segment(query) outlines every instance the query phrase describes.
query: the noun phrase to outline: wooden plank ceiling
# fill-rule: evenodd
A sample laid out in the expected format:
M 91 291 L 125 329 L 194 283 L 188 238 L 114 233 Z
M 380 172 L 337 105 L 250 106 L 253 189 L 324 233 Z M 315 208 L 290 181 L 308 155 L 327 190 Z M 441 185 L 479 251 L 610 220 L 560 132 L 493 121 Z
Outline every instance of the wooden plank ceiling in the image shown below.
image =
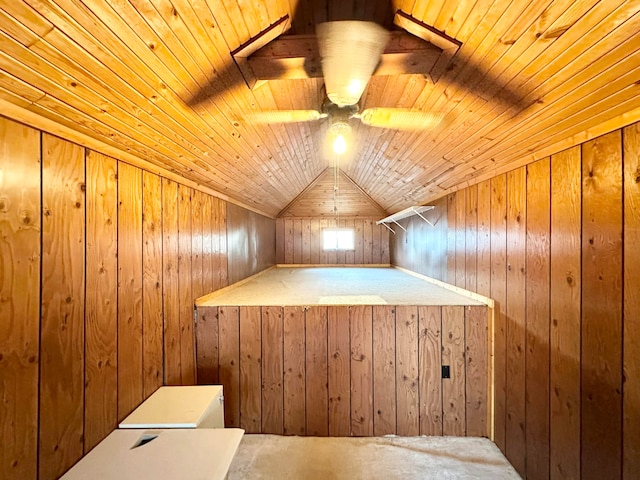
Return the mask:
M 250 90 L 238 65 L 247 68 L 241 59 L 232 57 L 287 29 L 281 37 L 304 34 L 313 46 L 314 25 L 327 20 L 350 19 L 373 20 L 396 32 L 407 33 L 393 24 L 395 11 L 444 33 L 460 44 L 453 57 L 444 49 L 434 61 L 426 73 L 403 74 L 397 67 L 371 78 L 359 107 L 401 107 L 444 113 L 444 120 L 433 129 L 408 133 L 365 126 L 354 118 L 350 149 L 340 160 L 340 168 L 389 213 L 434 199 L 446 191 L 498 172 L 542 149 L 640 107 L 640 1 L 604 0 L 472 0 L 455 2 L 442 0 L 359 1 L 355 0 L 104 0 L 1 0 L 0 5 L 0 100 L 53 120 L 275 217 L 333 161 L 324 142 L 328 121 L 281 125 L 256 125 L 244 119 L 247 113 L 280 109 L 319 109 L 323 100 L 322 77 L 271 80 Z M 191 108 L 190 100 L 203 97 L 203 92 L 211 96 Z

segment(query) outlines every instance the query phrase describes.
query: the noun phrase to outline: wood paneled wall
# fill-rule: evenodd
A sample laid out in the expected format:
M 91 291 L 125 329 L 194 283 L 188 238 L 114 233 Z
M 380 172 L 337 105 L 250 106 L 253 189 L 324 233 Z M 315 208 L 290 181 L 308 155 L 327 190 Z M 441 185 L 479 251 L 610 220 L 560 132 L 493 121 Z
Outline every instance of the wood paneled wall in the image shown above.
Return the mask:
M 271 219 L 233 204 L 227 204 L 227 224 L 229 269 L 228 273 L 229 285 L 261 271 L 275 264 L 275 247 L 276 241 L 275 222 Z
M 400 233 L 393 245 L 393 263 L 425 274 L 446 270 L 438 278 L 494 298 L 497 306 L 495 321 L 495 441 L 518 471 L 529 479 L 636 479 L 640 468 L 640 361 L 640 298 L 638 294 L 640 259 L 637 249 L 640 239 L 640 124 L 635 124 L 452 194 L 439 206 L 440 216 L 448 218 L 447 257 L 441 257 L 439 267 L 428 269 L 421 264 L 407 259 L 426 258 L 441 235 L 436 229 L 422 231 L 408 240 Z M 415 217 L 408 224 L 423 222 Z
M 281 264 L 327 264 L 331 265 L 356 264 L 389 264 L 389 231 L 382 225 L 376 225 L 377 218 L 364 218 L 360 217 L 346 218 L 340 218 L 337 225 L 335 219 L 314 217 L 310 218 L 290 217 L 276 219 L 276 263 Z M 323 251 L 322 246 L 322 229 L 327 228 L 354 228 L 355 249 L 351 251 Z
M 225 390 L 225 421 L 227 426 L 242 427 L 249 433 L 326 436 L 435 435 L 488 435 L 488 316 L 486 307 L 394 306 L 322 306 L 300 307 L 221 306 L 217 307 L 198 307 L 198 378 L 209 383 L 221 383 Z M 451 379 L 441 379 L 441 365 L 450 365 Z
M 115 428 L 120 420 L 162 384 L 188 384 L 196 382 L 193 318 L 194 299 L 228 284 L 228 272 L 250 272 L 274 261 L 273 232 L 262 239 L 265 229 L 243 221 L 253 217 L 231 207 L 235 235 L 250 235 L 258 246 L 253 256 L 236 255 L 227 263 L 227 203 L 218 199 L 56 137 L 0 118 L 0 393 L 0 479 L 55 479 Z M 274 220 L 260 219 L 259 224 L 271 224 L 271 233 L 276 228 Z

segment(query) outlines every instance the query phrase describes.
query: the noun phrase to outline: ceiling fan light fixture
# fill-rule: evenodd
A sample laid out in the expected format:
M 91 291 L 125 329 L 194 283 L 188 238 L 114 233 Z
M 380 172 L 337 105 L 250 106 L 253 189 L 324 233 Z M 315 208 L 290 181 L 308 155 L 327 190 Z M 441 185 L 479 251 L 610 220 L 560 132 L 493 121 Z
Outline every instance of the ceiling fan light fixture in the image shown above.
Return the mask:
M 328 133 L 332 139 L 332 145 L 334 153 L 338 154 L 342 154 L 346 152 L 348 145 L 347 141 L 347 137 L 351 131 L 351 128 L 349 124 L 343 121 L 335 121 L 329 128 Z
M 327 95 L 332 102 L 339 106 L 354 105 L 358 103 L 371 76 L 375 70 L 389 38 L 388 31 L 376 23 L 359 21 L 337 21 L 317 24 L 316 30 Z
M 341 154 L 345 153 L 347 149 L 347 143 L 345 138 L 343 134 L 338 134 L 335 138 L 333 144 L 333 149 L 335 153 L 340 155 Z

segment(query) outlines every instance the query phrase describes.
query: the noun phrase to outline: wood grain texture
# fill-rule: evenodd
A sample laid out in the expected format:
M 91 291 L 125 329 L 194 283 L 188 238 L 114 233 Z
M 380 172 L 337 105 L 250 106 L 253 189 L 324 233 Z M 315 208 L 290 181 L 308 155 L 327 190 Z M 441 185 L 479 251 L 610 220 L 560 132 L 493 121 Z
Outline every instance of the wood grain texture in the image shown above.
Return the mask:
M 396 306 L 396 377 L 397 399 L 397 434 L 403 436 L 414 436 L 419 434 L 419 422 L 418 353 L 418 310 L 416 306 L 403 306 Z
M 192 189 L 179 184 L 178 189 L 178 276 L 179 308 L 178 312 L 180 329 L 180 349 L 181 385 L 191 385 L 195 383 L 195 355 L 194 342 L 193 319 L 194 298 L 192 288 L 192 214 L 191 201 Z
M 218 203 L 218 217 L 219 253 L 220 260 L 219 264 L 220 270 L 219 269 L 220 288 L 227 286 L 231 282 L 229 278 L 229 257 L 228 246 L 229 232 L 227 223 L 227 210 L 228 202 L 221 200 Z
M 225 398 L 225 427 L 239 428 L 240 424 L 240 372 L 239 368 L 240 356 L 239 307 L 219 307 L 218 317 L 219 319 L 219 381 L 223 386 Z
M 613 479 L 621 478 L 622 444 L 622 291 L 622 252 L 622 149 L 621 132 L 617 131 L 582 145 L 582 337 L 581 387 L 582 393 L 581 447 L 582 479 L 608 478 Z
M 214 218 L 213 213 L 214 205 L 214 198 L 209 195 L 203 195 L 202 202 L 202 277 L 203 295 L 213 292 L 216 288 L 216 284 L 214 278 L 214 257 L 216 248 L 214 246 L 214 238 L 217 237 L 217 232 L 213 222 Z
M 451 379 L 443 379 L 442 385 L 443 423 L 443 435 L 459 435 L 464 436 L 466 432 L 466 400 L 465 381 L 466 383 L 464 354 L 465 342 L 465 312 L 463 306 L 442 306 L 442 366 L 449 365 Z
M 144 395 L 145 400 L 163 384 L 163 314 L 162 295 L 163 291 L 162 246 L 162 177 L 143 171 L 143 196 L 142 201 L 143 217 L 142 221 L 143 259 L 143 361 L 144 377 L 143 382 Z
M 304 435 L 306 430 L 305 389 L 305 312 L 303 307 L 295 306 L 284 306 L 283 313 L 284 377 L 283 382 L 284 404 L 284 435 Z
M 466 226 L 466 199 L 467 189 L 456 191 L 455 214 L 456 219 L 455 226 L 455 285 L 462 288 L 466 286 Z
M 494 320 L 494 390 L 495 395 L 494 432 L 494 441 L 504 454 L 506 451 L 506 367 L 507 331 L 506 327 L 507 263 L 506 232 L 507 206 L 507 190 L 506 175 L 501 175 L 491 179 L 491 298 L 495 301 Z
M 551 394 L 550 403 L 550 479 L 580 479 L 580 409 L 581 313 L 581 156 L 580 148 L 576 147 L 551 156 L 551 233 L 550 328 L 551 332 L 550 383 Z
M 164 323 L 164 385 L 179 385 L 181 381 L 180 330 L 179 295 L 178 256 L 178 184 L 163 178 L 162 192 L 163 258 L 163 301 Z
M 36 479 L 38 470 L 38 408 L 40 304 L 39 297 L 40 293 L 41 167 L 40 132 L 0 117 L 0 162 L 3 179 L 0 183 L 0 296 L 3 300 L 0 305 L 0 388 L 4 400 L 0 404 L 0 436 L 2 443 L 0 450 L 0 478 L 13 478 Z
M 491 182 L 488 180 L 478 184 L 477 201 L 477 286 L 476 291 L 480 294 L 489 297 L 491 296 Z
M 329 405 L 329 436 L 350 436 L 350 349 L 349 318 L 349 308 L 342 306 L 328 306 L 328 364 L 329 368 L 328 379 Z
M 83 455 L 84 365 L 84 306 L 84 247 L 85 239 L 84 228 L 85 202 L 84 149 L 61 139 L 45 134 L 42 138 L 42 255 L 40 399 L 39 420 L 39 452 L 38 461 L 39 479 L 56 479 Z
M 465 189 L 465 246 L 464 250 L 465 254 L 465 283 L 464 288 L 471 291 L 477 291 L 477 285 L 478 267 L 477 269 L 478 257 L 477 245 L 478 243 L 478 187 L 475 185 Z
M 305 321 L 305 351 L 306 361 L 305 365 L 306 381 L 305 393 L 306 403 L 306 435 L 315 436 L 328 436 L 328 378 L 327 337 L 327 306 L 311 306 L 306 308 Z
M 351 306 L 350 311 L 351 377 L 351 436 L 372 436 L 374 420 L 373 413 L 373 364 L 372 360 L 373 354 L 372 325 L 372 306 Z
M 444 281 L 454 285 L 456 284 L 456 239 L 457 217 L 456 213 L 457 209 L 456 205 L 457 199 L 456 194 L 452 193 L 447 196 L 447 262 L 446 275 Z
M 204 205 L 204 195 L 199 191 L 194 189 L 192 192 L 191 207 L 191 280 L 192 297 L 194 300 L 200 297 L 204 294 L 204 283 L 205 279 L 203 273 L 204 262 L 203 261 L 203 231 L 204 213 L 203 209 Z
M 391 306 L 373 306 L 372 332 L 373 352 L 373 399 L 374 405 L 373 436 L 381 436 L 396 433 L 396 377 L 395 372 L 396 368 L 395 347 L 395 308 Z
M 206 306 L 198 306 L 197 311 L 196 338 L 196 350 L 197 380 L 199 385 L 205 385 L 218 384 L 219 380 L 219 342 L 218 307 Z
M 240 307 L 240 330 L 239 334 L 240 344 L 240 427 L 248 433 L 260 433 L 262 426 L 261 399 L 261 366 L 262 362 L 261 351 L 261 307 L 257 306 Z
M 443 399 L 441 366 L 442 352 L 442 310 L 440 306 L 419 306 L 419 369 L 420 423 L 420 435 L 434 435 L 438 436 L 443 434 Z
M 234 283 L 259 272 L 275 264 L 275 221 L 232 204 L 227 204 L 227 220 L 228 274 L 228 282 Z
M 340 219 L 341 227 L 354 229 L 354 250 L 345 252 L 324 251 L 322 244 L 322 232 L 324 228 L 335 228 L 334 220 L 318 217 L 287 217 L 279 218 L 276 222 L 284 226 L 277 230 L 277 235 L 285 235 L 282 238 L 278 237 L 277 243 L 283 243 L 284 259 L 282 263 L 291 264 L 389 264 L 389 238 L 390 232 L 382 225 L 374 224 L 378 217 L 373 218 L 349 217 Z
M 118 338 L 118 421 L 123 420 L 144 399 L 143 384 L 143 291 L 143 243 L 142 220 L 142 170 L 121 162 L 118 166 Z
M 117 314 L 117 210 L 117 161 L 109 157 L 88 151 L 86 162 L 86 283 L 92 288 L 87 288 L 85 294 L 85 398 L 84 413 L 85 419 L 91 419 L 85 424 L 84 439 L 84 452 L 89 451 L 117 426 Z
M 383 218 L 387 215 L 385 211 L 363 191 L 339 168 L 336 180 L 334 168 L 328 167 L 282 210 L 278 213 L 278 217 L 324 217 L 331 218 L 335 217 L 334 207 L 337 206 L 340 217 L 370 217 Z M 334 200 L 334 187 L 337 183 L 338 191 L 337 204 Z
M 506 378 L 508 389 L 506 400 L 506 456 L 520 474 L 525 475 L 526 440 L 525 435 L 525 400 L 526 366 L 525 362 L 526 336 L 526 305 L 525 300 L 526 280 L 526 170 L 524 167 L 507 173 L 507 268 L 506 331 L 507 335 Z
M 623 480 L 631 480 L 640 470 L 640 439 L 635 426 L 640 425 L 640 385 L 638 378 L 640 371 L 640 360 L 637 354 L 640 349 L 640 298 L 637 287 L 640 283 L 640 258 L 636 249 L 640 242 L 640 125 L 636 123 L 623 130 L 624 181 L 624 326 L 623 391 L 624 395 L 623 404 Z
M 284 431 L 283 414 L 284 416 L 283 381 L 283 308 L 270 306 L 262 308 L 262 432 L 266 433 L 282 435 Z
M 465 390 L 466 412 L 466 435 L 473 436 L 487 437 L 489 430 L 489 414 L 488 407 L 490 375 L 488 347 L 489 343 L 488 326 L 488 309 L 484 306 L 466 306 L 465 311 Z
M 549 479 L 550 445 L 549 441 L 550 421 L 549 407 L 550 395 L 549 383 L 550 353 L 550 245 L 551 186 L 550 157 L 527 166 L 526 200 L 527 204 L 526 245 L 526 423 L 526 477 L 533 479 Z

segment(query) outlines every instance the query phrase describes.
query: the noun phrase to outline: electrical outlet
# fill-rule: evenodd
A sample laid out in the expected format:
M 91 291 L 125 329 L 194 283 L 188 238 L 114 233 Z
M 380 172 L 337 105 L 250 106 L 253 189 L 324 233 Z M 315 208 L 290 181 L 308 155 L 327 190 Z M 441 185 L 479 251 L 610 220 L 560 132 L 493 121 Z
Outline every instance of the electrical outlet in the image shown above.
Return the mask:
M 442 378 L 445 379 L 449 379 L 450 377 L 450 366 L 448 365 L 443 365 L 442 368 Z

